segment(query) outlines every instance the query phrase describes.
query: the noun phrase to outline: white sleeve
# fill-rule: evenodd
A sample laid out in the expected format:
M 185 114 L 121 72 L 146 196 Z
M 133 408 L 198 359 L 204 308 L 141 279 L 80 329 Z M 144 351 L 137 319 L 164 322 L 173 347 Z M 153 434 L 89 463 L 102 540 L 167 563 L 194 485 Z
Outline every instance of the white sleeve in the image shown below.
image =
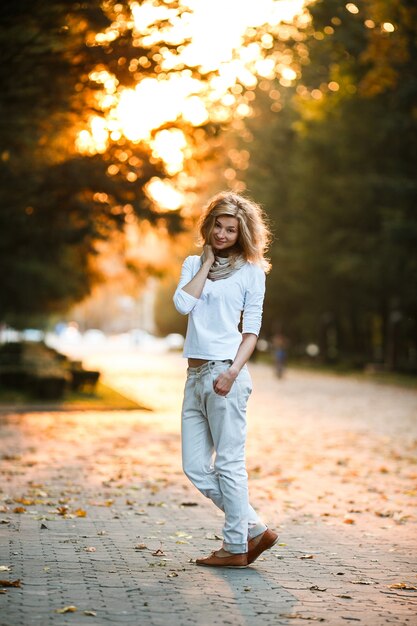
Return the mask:
M 252 333 L 258 336 L 260 331 L 262 320 L 263 304 L 265 292 L 265 273 L 259 266 L 253 266 L 248 286 L 247 286 L 245 294 L 245 299 L 243 311 L 243 316 L 242 333 Z
M 189 256 L 185 260 L 182 266 L 181 274 L 179 282 L 173 297 L 173 300 L 176 310 L 182 314 L 186 315 L 194 308 L 198 301 L 198 299 L 184 291 L 182 287 L 186 285 L 194 277 L 195 273 L 193 265 L 193 257 Z

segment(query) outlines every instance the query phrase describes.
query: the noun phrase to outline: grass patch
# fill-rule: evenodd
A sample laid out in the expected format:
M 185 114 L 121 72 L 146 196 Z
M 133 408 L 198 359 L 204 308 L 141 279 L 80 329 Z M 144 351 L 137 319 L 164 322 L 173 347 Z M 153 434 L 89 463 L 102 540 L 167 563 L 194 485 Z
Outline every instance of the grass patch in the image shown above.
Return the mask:
M 411 389 L 417 389 L 417 376 L 395 372 L 383 371 L 366 371 L 352 368 L 347 364 L 342 363 L 335 366 L 317 363 L 310 363 L 303 361 L 292 361 L 288 364 L 290 368 L 344 377 L 354 378 L 360 381 L 373 382 L 379 384 L 388 385 Z
M 20 411 L 26 407 L 33 409 L 41 409 L 45 407 L 48 410 L 149 410 L 149 408 L 141 405 L 131 399 L 126 397 L 105 384 L 98 382 L 95 388 L 94 392 L 69 392 L 63 400 L 57 402 L 49 401 L 40 401 L 32 397 L 28 393 L 0 388 L 0 408 L 8 408 L 12 406 Z

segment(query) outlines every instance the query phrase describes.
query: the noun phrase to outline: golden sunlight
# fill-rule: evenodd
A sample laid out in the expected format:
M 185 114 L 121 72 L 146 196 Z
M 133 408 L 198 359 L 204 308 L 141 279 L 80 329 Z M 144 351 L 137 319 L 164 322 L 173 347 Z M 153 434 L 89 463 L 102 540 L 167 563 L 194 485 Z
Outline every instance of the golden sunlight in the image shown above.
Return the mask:
M 145 189 L 146 193 L 154 200 L 161 209 L 166 210 L 178 210 L 184 202 L 184 196 L 179 192 L 167 181 L 163 181 L 157 177 L 153 177 L 146 186 Z
M 161 44 L 157 56 L 161 76 L 144 78 L 132 89 L 119 89 L 116 78 L 100 68 L 90 74 L 89 79 L 103 86 L 97 97 L 97 105 L 104 115 L 90 117 L 89 127 L 81 130 L 76 140 L 77 151 L 85 153 L 105 152 L 110 140 L 117 140 L 123 136 L 134 142 L 148 142 L 155 157 L 163 161 L 168 174 L 173 175 L 181 170 L 188 148 L 184 134 L 179 130 L 163 130 L 153 134 L 167 123 L 185 122 L 197 127 L 211 120 L 218 123 L 227 122 L 232 116 L 245 117 L 251 113 L 250 100 L 243 91 L 255 89 L 259 78 L 265 80 L 279 79 L 288 86 L 295 77 L 295 72 L 272 54 L 268 57 L 268 50 L 273 47 L 273 36 L 267 32 L 256 42 L 245 44 L 244 38 L 249 29 L 254 32 L 265 24 L 276 26 L 283 21 L 289 22 L 302 11 L 306 0 L 229 0 L 180 0 L 181 12 L 168 2 L 161 6 L 154 6 L 152 0 L 131 3 L 133 24 L 142 44 L 146 46 Z M 194 78 L 190 68 L 196 67 L 202 75 L 216 71 L 207 81 Z M 148 58 L 138 55 L 137 66 L 149 64 Z M 165 44 L 179 45 L 178 54 L 173 54 Z M 117 23 L 108 31 L 113 38 Z

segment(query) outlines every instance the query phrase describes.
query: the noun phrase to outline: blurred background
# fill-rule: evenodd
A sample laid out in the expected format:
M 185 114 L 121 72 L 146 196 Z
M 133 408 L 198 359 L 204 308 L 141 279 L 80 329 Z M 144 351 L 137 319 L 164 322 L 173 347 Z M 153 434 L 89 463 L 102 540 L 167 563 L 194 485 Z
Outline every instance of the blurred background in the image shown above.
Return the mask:
M 184 256 L 197 252 L 195 226 L 208 197 L 226 188 L 249 194 L 266 209 L 274 236 L 270 252 L 273 268 L 268 278 L 263 327 L 257 358 L 274 359 L 291 362 L 338 369 L 415 375 L 417 371 L 416 293 L 417 245 L 417 6 L 413 0 L 362 0 L 357 2 L 284 0 L 153 0 L 139 1 L 3 0 L 0 31 L 1 69 L 0 121 L 0 343 L 41 342 L 60 348 L 73 345 L 97 346 L 110 339 L 120 345 L 180 350 L 187 322 L 173 310 L 172 297 Z M 10 369 L 10 350 L 0 365 Z

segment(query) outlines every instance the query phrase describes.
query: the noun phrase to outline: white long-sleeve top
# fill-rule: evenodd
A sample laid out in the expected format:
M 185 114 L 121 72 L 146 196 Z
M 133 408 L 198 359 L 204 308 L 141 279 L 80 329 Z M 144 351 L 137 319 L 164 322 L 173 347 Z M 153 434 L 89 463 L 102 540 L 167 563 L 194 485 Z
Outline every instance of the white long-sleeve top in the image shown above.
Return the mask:
M 200 256 L 189 256 L 184 261 L 179 282 L 173 298 L 176 309 L 183 314 L 188 314 L 188 324 L 183 353 L 183 357 L 214 360 L 234 359 L 242 339 L 238 328 L 243 312 L 242 332 L 259 335 L 262 319 L 263 302 L 265 293 L 265 273 L 259 265 L 247 262 L 238 270 L 227 278 L 214 281 L 207 279 L 200 297 L 196 298 L 182 289 L 195 275 L 201 267 Z

